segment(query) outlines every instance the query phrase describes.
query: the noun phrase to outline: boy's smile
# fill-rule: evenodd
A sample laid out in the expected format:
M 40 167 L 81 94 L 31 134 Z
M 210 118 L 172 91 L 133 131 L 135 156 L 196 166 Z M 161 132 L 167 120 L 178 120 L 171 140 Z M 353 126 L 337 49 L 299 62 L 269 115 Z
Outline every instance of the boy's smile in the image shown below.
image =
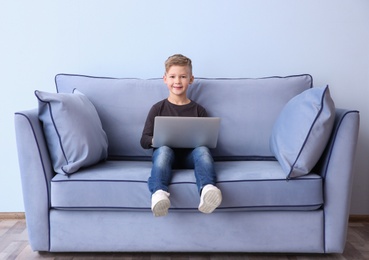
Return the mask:
M 167 86 L 170 93 L 169 94 L 169 99 L 173 101 L 181 102 L 186 101 L 187 103 L 187 90 L 190 84 L 193 82 L 194 78 L 188 66 L 179 66 L 175 65 L 170 67 L 168 71 L 165 74 L 163 78 L 165 83 Z

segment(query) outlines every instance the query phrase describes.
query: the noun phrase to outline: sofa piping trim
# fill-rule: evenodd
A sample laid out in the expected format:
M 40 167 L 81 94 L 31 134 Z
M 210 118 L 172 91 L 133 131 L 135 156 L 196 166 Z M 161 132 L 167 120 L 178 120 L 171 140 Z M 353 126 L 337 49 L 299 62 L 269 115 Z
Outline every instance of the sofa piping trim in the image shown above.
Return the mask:
M 281 76 L 271 76 L 267 77 L 251 78 L 241 78 L 243 77 L 237 78 L 211 78 L 199 77 L 195 77 L 195 81 L 196 79 L 205 80 L 252 80 L 275 79 L 284 79 L 302 77 L 304 76 L 309 77 L 310 81 L 310 85 L 309 89 L 313 87 L 313 77 L 309 74 L 293 74 L 295 75 Z M 146 79 L 138 78 L 123 78 L 111 77 L 95 76 L 79 74 L 67 73 L 60 73 L 55 76 L 54 80 L 57 92 L 59 92 L 58 87 L 58 77 L 60 76 L 79 77 L 83 77 L 93 79 L 97 79 L 116 80 L 134 79 L 137 80 L 160 80 L 163 78 L 150 78 Z
M 350 110 L 341 114 L 337 123 L 338 124 L 334 126 L 334 131 L 331 136 L 331 140 L 333 140 L 333 142 L 328 144 L 330 146 L 328 155 L 327 156 L 327 162 L 323 167 L 322 173 L 323 181 L 324 182 L 325 177 L 326 177 L 330 162 L 330 160 L 335 143 L 336 137 L 339 131 L 339 129 L 342 123 L 344 118 L 349 114 L 354 113 L 359 113 L 359 111 L 357 110 Z M 323 232 L 324 240 L 323 238 L 324 253 L 326 253 L 326 221 L 325 210 L 323 210 Z M 324 183 L 323 186 L 324 188 Z
M 251 209 L 269 211 L 264 208 L 281 208 L 280 211 L 288 211 L 293 209 L 304 208 L 303 210 L 314 211 L 312 210 L 317 210 L 323 206 L 323 202 L 322 204 L 299 205 L 273 205 L 251 206 L 228 207 L 218 207 L 216 210 L 220 212 L 230 210 L 230 211 L 234 210 Z M 69 207 L 61 206 L 53 206 L 52 209 L 61 210 L 71 210 L 71 211 L 80 209 L 81 210 L 97 210 L 101 209 L 110 210 L 124 210 L 147 211 L 151 211 L 151 207 L 130 207 L 100 206 L 102 207 L 96 206 L 91 207 L 85 206 L 78 207 L 76 206 L 67 206 Z M 170 210 L 177 211 L 181 211 L 192 210 L 197 211 L 197 208 L 169 208 Z
M 343 120 L 348 114 L 355 113 L 359 113 L 359 111 L 355 110 L 349 110 L 351 111 L 347 111 L 341 115 L 340 114 L 339 120 L 335 126 L 334 131 L 331 136 L 332 143 L 330 143 L 327 145 L 331 148 L 329 148 L 329 152 L 327 156 L 327 162 L 323 167 L 322 173 L 323 181 L 326 176 L 329 166 L 330 160 L 335 143 L 336 137 L 338 133 L 340 126 L 341 125 Z
M 60 180 L 52 180 L 50 181 L 55 183 L 60 182 L 69 182 L 67 183 L 76 182 L 117 182 L 136 183 L 147 183 L 147 181 L 141 180 L 113 180 L 103 179 L 95 180 L 97 179 L 92 180 L 80 179 L 72 179 L 68 178 L 70 179 Z M 285 179 L 281 178 L 282 179 L 266 179 L 244 180 L 232 180 L 216 181 L 217 184 L 223 183 L 227 183 L 240 182 L 238 183 L 247 182 L 289 182 Z M 315 181 L 320 180 L 323 178 L 319 175 L 318 174 L 316 178 L 297 178 L 289 180 L 290 182 L 303 181 Z M 188 181 L 183 181 L 179 182 L 172 182 L 168 185 L 187 184 L 191 184 L 196 185 L 196 182 Z
M 37 147 L 42 166 L 44 179 L 47 192 L 47 206 L 49 210 L 50 208 L 51 203 L 50 200 L 50 195 L 49 197 L 50 192 L 46 176 L 46 172 L 43 159 L 38 141 L 35 133 L 34 128 L 28 116 L 22 113 L 17 112 L 15 115 L 23 116 L 28 122 L 31 128 Z M 48 210 L 47 218 L 48 224 L 48 252 L 50 249 L 51 244 L 50 246 L 51 241 L 50 240 L 50 216 L 49 212 L 51 212 Z

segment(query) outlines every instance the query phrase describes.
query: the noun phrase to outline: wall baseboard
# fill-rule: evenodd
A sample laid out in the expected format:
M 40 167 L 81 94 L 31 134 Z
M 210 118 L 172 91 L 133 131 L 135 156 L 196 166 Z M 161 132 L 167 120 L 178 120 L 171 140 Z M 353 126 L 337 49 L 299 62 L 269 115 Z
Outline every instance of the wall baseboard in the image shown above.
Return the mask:
M 0 212 L 0 220 L 5 219 L 25 219 L 25 213 L 23 212 Z
M 369 222 L 369 215 L 350 215 L 349 218 L 349 222 Z
M 0 212 L 0 220 L 3 219 L 25 219 L 25 213 L 23 212 Z M 349 222 L 369 222 L 369 215 L 350 215 L 349 218 Z

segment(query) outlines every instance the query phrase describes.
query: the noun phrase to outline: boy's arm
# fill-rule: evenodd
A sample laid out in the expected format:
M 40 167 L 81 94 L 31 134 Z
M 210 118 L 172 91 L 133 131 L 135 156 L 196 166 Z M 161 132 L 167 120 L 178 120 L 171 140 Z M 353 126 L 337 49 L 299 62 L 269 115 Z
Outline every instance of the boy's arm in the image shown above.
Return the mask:
M 201 106 L 199 106 L 198 111 L 198 116 L 201 117 L 208 117 L 206 110 L 206 109 Z
M 156 113 L 154 107 L 149 111 L 149 112 L 145 123 L 140 142 L 141 146 L 145 149 L 149 149 L 152 148 L 153 131 L 154 127 L 154 119 L 156 115 Z

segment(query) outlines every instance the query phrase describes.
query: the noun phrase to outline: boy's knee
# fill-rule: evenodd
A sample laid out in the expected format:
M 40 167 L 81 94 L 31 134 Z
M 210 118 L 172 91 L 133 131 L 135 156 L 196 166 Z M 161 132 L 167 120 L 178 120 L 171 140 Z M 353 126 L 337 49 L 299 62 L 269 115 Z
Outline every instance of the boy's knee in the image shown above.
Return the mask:
M 205 163 L 205 162 L 209 163 L 213 163 L 213 158 L 210 152 L 209 148 L 208 148 L 204 146 L 200 146 L 200 147 L 195 148 L 193 155 L 194 160 L 198 162 L 199 160 Z
M 156 149 L 153 156 L 153 160 L 154 164 L 162 165 L 171 164 L 173 160 L 174 156 L 174 152 L 171 148 L 166 146 L 163 146 Z
M 156 149 L 157 154 L 164 155 L 173 155 L 174 153 L 173 149 L 167 146 L 162 146 Z
M 210 151 L 208 147 L 204 146 L 198 146 L 200 147 L 196 147 L 194 151 L 196 153 L 200 155 L 210 155 Z

